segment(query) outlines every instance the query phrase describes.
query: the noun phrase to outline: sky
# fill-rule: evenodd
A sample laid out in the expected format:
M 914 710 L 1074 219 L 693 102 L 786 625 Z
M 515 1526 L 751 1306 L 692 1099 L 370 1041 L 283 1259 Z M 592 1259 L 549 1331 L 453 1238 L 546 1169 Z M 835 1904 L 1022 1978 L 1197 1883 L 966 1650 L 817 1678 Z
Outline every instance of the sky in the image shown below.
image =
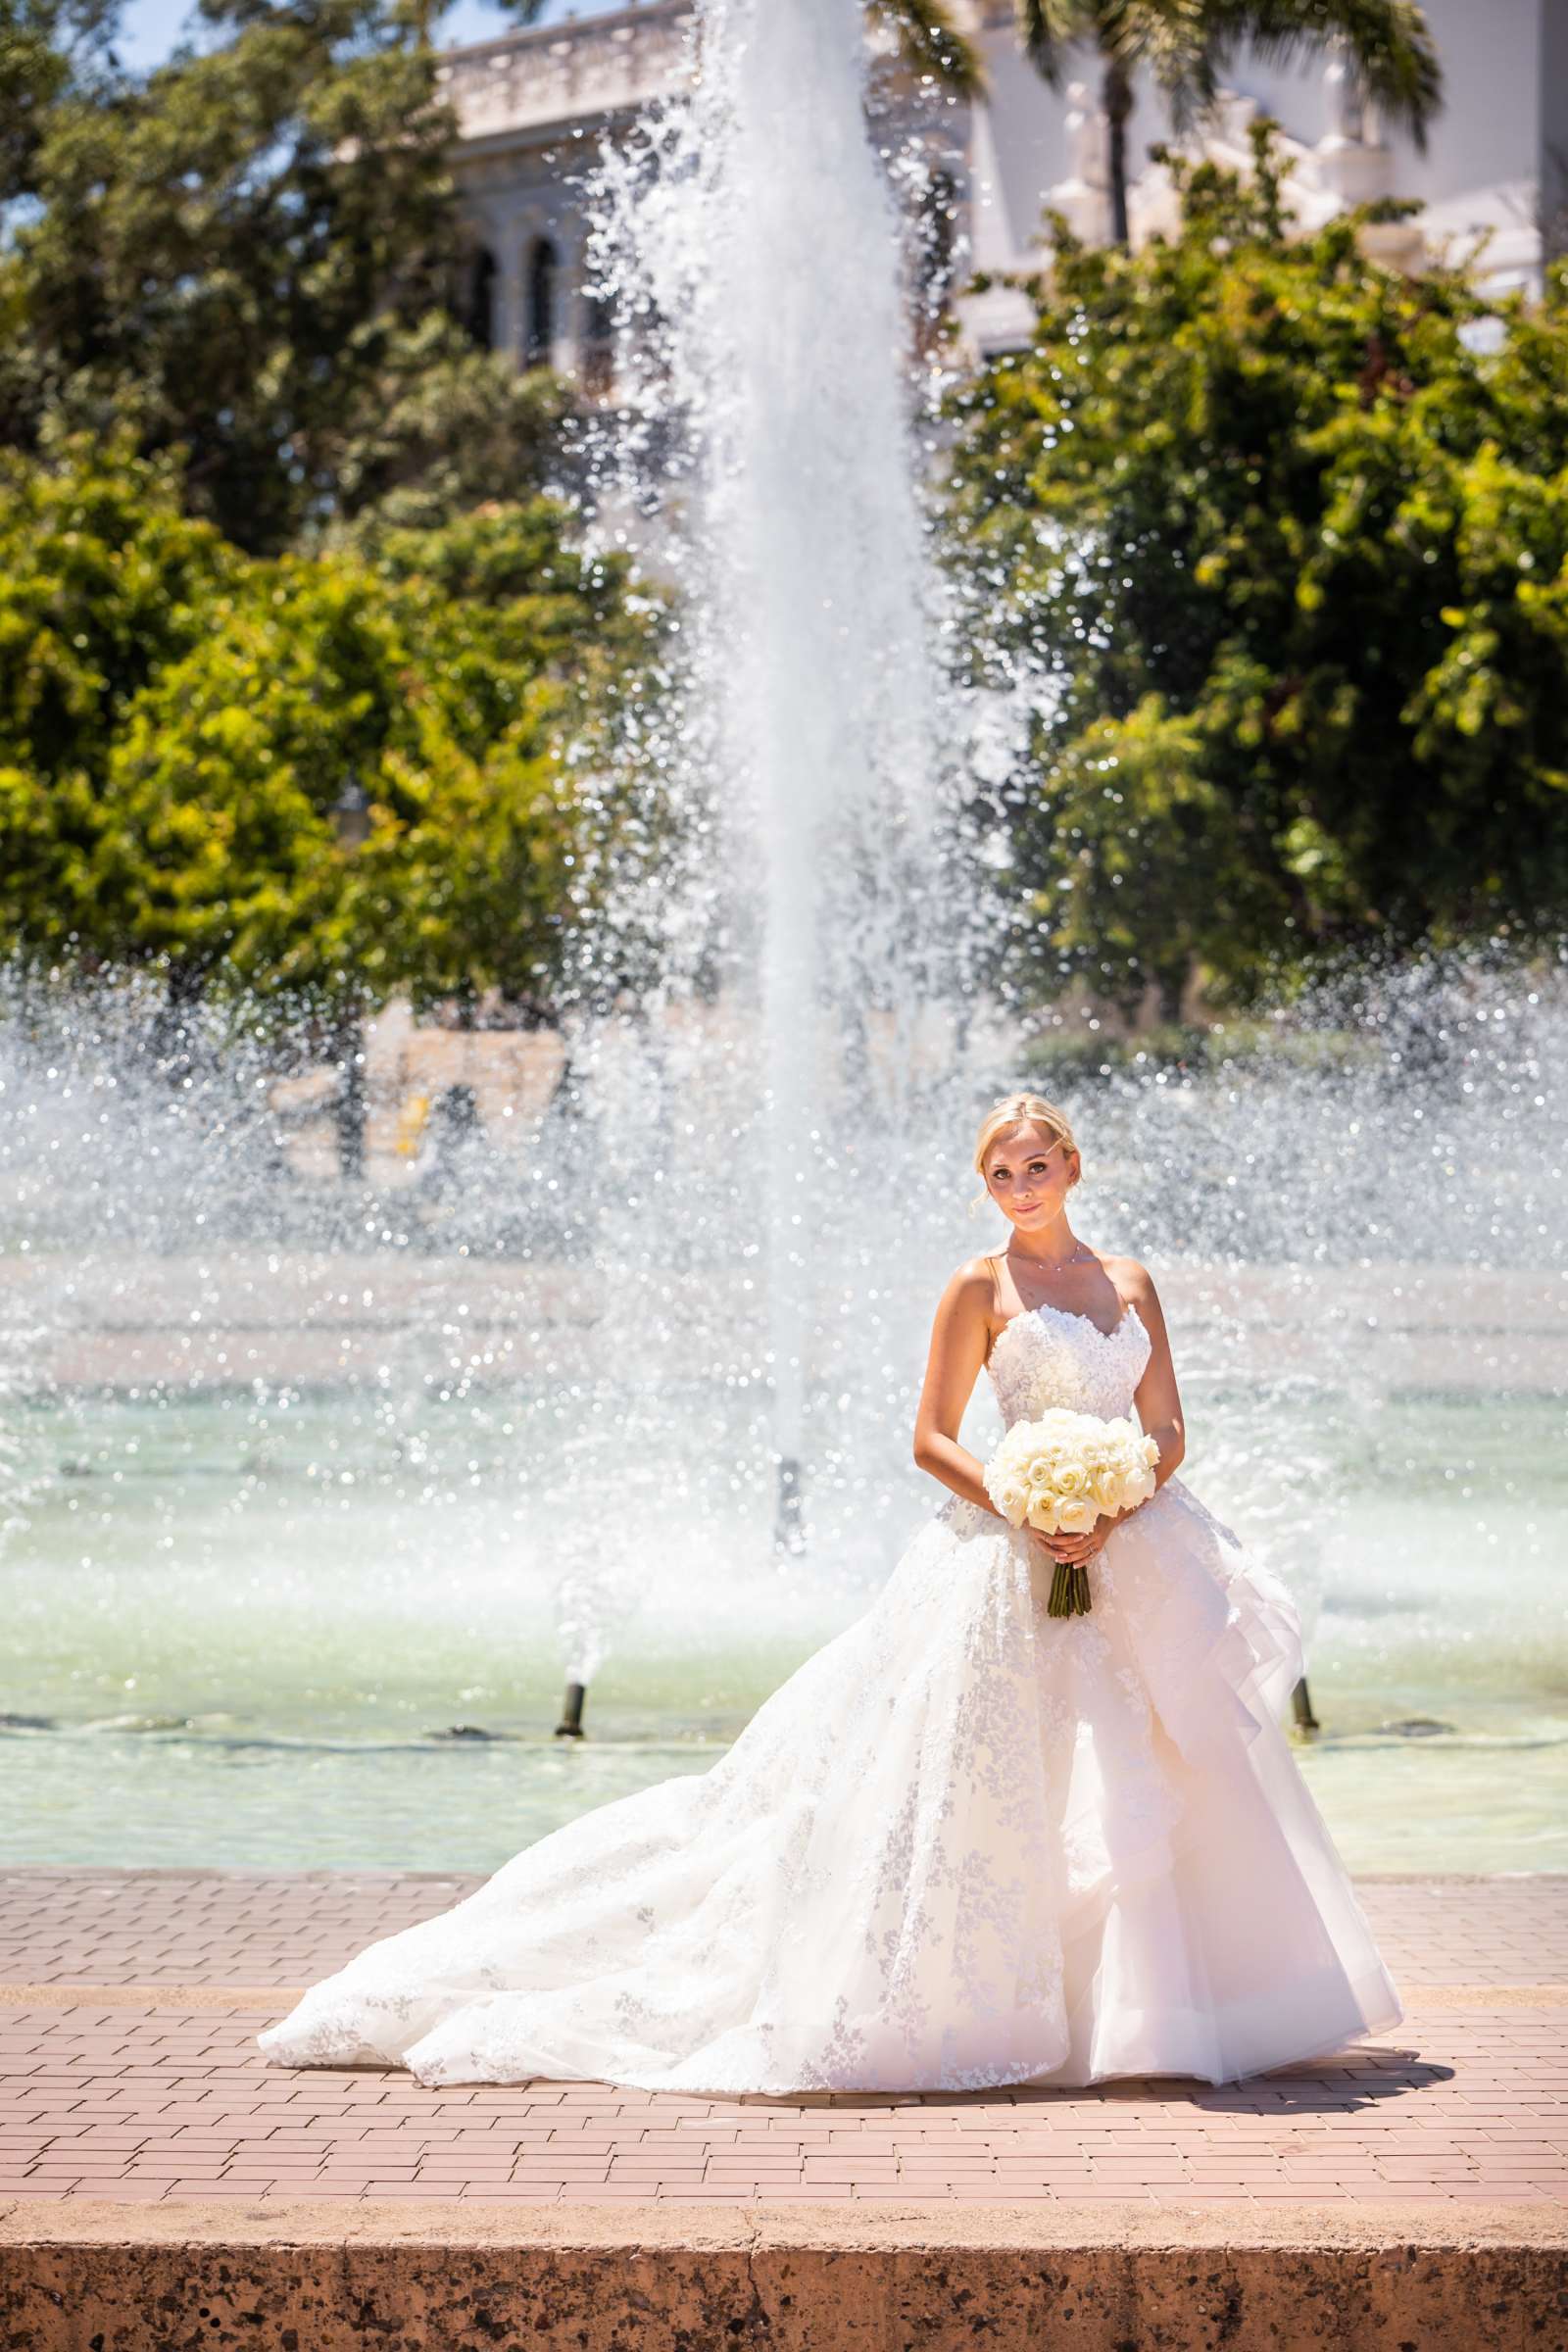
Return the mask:
M 191 0 L 126 0 L 117 46 L 124 64 L 142 70 L 157 65 L 171 53 L 191 11 Z M 491 38 L 515 27 L 516 18 L 486 0 L 456 0 L 441 22 L 440 36 L 444 43 L 465 43 Z M 625 4 L 625 0 L 547 0 L 545 22 L 600 13 L 606 6 Z

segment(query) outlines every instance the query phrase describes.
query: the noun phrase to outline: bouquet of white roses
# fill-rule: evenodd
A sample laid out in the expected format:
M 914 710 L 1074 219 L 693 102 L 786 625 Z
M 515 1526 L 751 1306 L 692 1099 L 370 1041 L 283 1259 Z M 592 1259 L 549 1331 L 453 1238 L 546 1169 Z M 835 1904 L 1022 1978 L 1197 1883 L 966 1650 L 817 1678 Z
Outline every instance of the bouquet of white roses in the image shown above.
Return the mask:
M 1028 1525 L 1045 1533 L 1088 1533 L 1101 1515 L 1111 1515 L 1149 1499 L 1155 1491 L 1156 1443 L 1126 1418 L 1109 1419 L 1054 1407 L 1034 1420 L 1015 1423 L 1004 1436 L 984 1470 L 984 1482 L 994 1503 L 1012 1526 Z M 1086 1566 L 1056 1562 L 1048 1613 L 1058 1618 L 1089 1611 L 1091 1599 Z

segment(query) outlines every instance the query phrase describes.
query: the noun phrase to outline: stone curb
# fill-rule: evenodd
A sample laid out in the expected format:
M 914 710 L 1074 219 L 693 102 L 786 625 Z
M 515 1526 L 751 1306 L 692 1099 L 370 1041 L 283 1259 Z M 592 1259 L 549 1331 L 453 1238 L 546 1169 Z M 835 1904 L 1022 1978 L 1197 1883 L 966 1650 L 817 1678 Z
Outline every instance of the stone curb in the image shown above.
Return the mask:
M 1568 2211 L 1547 2204 L 1229 2207 L 1104 2203 L 1033 2207 L 885 2204 L 861 2215 L 814 2205 L 575 2205 L 566 2210 L 449 2199 L 418 2204 L 269 2199 L 265 2202 L 14 2201 L 0 2208 L 0 2342 L 8 2352 L 186 2352 L 197 2345 L 280 2352 L 496 2352 L 522 2345 L 553 2352 L 1564 2352 L 1568 2345 Z
M 0 1983 L 0 2009 L 67 2009 L 84 2007 L 283 2014 L 303 1997 L 305 1986 L 253 1986 L 144 1983 L 99 1984 L 51 1981 L 36 1983 Z M 1538 1984 L 1412 1984 L 1403 1991 L 1406 2018 L 1437 2009 L 1494 2011 L 1507 2008 L 1568 2010 L 1568 1983 Z

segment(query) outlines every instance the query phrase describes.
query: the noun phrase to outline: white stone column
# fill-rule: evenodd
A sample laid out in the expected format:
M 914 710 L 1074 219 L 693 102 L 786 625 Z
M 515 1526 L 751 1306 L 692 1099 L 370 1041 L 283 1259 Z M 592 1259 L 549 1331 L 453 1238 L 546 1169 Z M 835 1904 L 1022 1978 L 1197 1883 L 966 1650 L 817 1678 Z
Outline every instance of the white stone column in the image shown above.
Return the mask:
M 548 231 L 557 250 L 558 264 L 553 340 L 551 358 L 556 370 L 567 375 L 575 375 L 581 364 L 585 330 L 585 295 L 583 289 L 582 243 L 579 222 L 564 223 L 558 219 Z
M 1096 105 L 1089 85 L 1080 79 L 1067 85 L 1068 110 L 1065 119 L 1070 164 L 1068 176 L 1049 189 L 1048 203 L 1062 214 L 1075 234 L 1091 245 L 1108 242 L 1111 232 L 1109 189 L 1108 127 L 1103 110 Z
M 1331 127 L 1314 150 L 1319 183 L 1345 206 L 1354 206 L 1390 192 L 1392 157 L 1381 141 L 1375 111 L 1366 99 L 1355 63 L 1345 44 L 1337 42 L 1331 51 L 1324 74 Z

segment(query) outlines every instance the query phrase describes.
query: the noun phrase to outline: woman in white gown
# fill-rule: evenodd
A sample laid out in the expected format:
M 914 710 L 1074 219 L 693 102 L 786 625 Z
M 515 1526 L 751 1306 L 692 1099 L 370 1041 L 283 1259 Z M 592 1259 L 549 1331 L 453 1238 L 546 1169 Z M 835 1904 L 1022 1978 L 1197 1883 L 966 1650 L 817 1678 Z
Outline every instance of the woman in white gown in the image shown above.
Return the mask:
M 603 1806 L 524 1849 L 448 1912 L 370 1944 L 258 2038 L 276 2065 L 398 2064 L 425 2084 L 572 2078 L 711 2093 L 950 2089 L 1155 2074 L 1230 2081 L 1396 2025 L 1401 2006 L 1279 1722 L 1301 1660 L 1292 1601 L 1174 1476 L 1185 1441 L 1160 1306 L 1144 1268 L 1081 1245 L 1066 1214 L 1080 1160 L 1064 1114 L 1034 1095 L 999 1102 L 982 1124 L 974 1163 L 1013 1232 L 1006 1252 L 960 1267 L 939 1304 L 915 1436 L 915 1457 L 953 1493 L 908 1545 L 874 1605 L 773 1693 L 718 1764 Z M 1153 1497 L 1082 1538 L 1016 1531 L 997 1514 L 956 1430 L 982 1365 L 1008 1424 L 1056 1404 L 1111 1417 L 1135 1409 L 1161 1452 Z M 1091 1613 L 1057 1620 L 1045 1611 L 1054 1554 L 1090 1560 Z

